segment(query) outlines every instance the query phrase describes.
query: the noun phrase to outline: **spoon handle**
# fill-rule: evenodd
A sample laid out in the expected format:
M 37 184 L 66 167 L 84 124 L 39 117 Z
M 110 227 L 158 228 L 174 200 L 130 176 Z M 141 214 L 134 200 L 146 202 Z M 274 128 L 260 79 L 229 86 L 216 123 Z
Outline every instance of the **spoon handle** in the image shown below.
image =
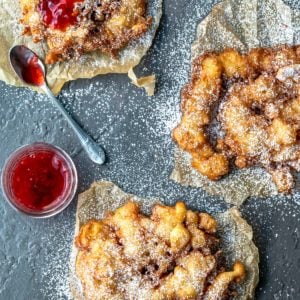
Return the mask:
M 104 151 L 101 146 L 96 143 L 74 120 L 71 116 L 65 109 L 59 100 L 54 96 L 52 92 L 46 84 L 41 87 L 43 90 L 52 101 L 53 104 L 58 108 L 61 113 L 65 118 L 76 134 L 80 141 L 84 149 L 92 161 L 98 164 L 103 164 L 105 161 L 105 155 Z

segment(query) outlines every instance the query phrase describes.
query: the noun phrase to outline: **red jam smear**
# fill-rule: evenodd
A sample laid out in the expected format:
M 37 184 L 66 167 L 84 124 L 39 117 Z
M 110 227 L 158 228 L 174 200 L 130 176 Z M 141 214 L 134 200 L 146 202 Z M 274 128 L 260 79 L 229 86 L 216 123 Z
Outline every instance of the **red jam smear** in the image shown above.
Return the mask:
M 84 0 L 40 0 L 39 5 L 39 10 L 41 13 L 44 24 L 49 27 L 54 29 L 58 29 L 64 31 L 67 27 L 76 23 L 77 19 L 78 12 L 74 11 L 75 3 L 77 2 L 81 2 Z
M 48 150 L 41 152 L 31 153 L 21 158 L 21 159 L 12 171 L 11 179 L 15 202 L 22 206 L 35 211 L 43 211 L 48 209 L 54 203 L 62 201 L 68 187 L 68 183 L 70 175 L 67 164 L 63 158 L 53 151 Z
M 22 70 L 22 76 L 24 81 L 30 84 L 36 85 L 40 86 L 44 84 L 44 73 L 41 67 L 38 62 L 38 57 L 34 55 L 30 56 L 24 64 Z

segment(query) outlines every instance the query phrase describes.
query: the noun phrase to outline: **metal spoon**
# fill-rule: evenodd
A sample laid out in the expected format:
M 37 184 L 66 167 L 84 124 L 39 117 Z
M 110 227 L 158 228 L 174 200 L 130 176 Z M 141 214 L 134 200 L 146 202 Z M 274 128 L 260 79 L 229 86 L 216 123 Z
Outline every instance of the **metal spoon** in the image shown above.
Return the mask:
M 27 84 L 40 87 L 52 101 L 53 104 L 58 108 L 61 113 L 65 118 L 76 134 L 86 152 L 92 161 L 98 164 L 103 164 L 105 161 L 105 154 L 103 149 L 74 121 L 70 115 L 65 109 L 61 103 L 53 94 L 49 88 L 46 81 L 44 64 L 42 62 L 34 52 L 29 49 L 25 46 L 21 45 L 18 45 L 11 48 L 9 52 L 9 57 L 11 65 L 15 72 L 21 80 Z M 34 63 L 35 68 L 33 71 L 32 67 L 32 63 Z M 40 75 L 40 80 L 38 80 L 38 75 Z M 40 73 L 35 73 L 35 70 Z

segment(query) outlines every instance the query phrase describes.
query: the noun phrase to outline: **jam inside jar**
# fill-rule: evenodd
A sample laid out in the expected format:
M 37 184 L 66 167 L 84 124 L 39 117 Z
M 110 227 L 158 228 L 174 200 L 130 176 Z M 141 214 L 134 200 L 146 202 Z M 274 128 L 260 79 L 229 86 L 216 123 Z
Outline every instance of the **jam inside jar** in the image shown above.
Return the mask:
M 32 215 L 44 215 L 46 216 L 55 214 L 60 211 L 70 203 L 75 193 L 77 185 L 77 176 L 75 166 L 69 157 L 60 149 L 51 145 L 43 143 L 34 143 L 34 144 L 22 147 L 12 154 L 9 158 L 2 173 L 2 187 L 7 199 L 13 207 L 22 212 Z

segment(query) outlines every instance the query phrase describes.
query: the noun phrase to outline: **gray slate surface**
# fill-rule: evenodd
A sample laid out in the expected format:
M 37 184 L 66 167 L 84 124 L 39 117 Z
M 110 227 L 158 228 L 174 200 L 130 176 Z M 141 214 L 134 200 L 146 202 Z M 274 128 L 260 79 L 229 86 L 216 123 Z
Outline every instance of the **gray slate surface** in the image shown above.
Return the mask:
M 140 74 L 155 72 L 158 77 L 157 95 L 153 98 L 146 97 L 143 91 L 132 86 L 126 76 L 120 75 L 101 76 L 90 80 L 80 80 L 66 85 L 61 95 L 61 99 L 69 110 L 104 147 L 108 155 L 108 163 L 100 168 L 89 161 L 69 127 L 44 96 L 39 95 L 27 89 L 19 89 L 7 86 L 0 81 L 0 95 L 1 99 L 0 114 L 0 165 L 1 169 L 6 158 L 16 147 L 36 141 L 45 141 L 58 145 L 72 155 L 79 172 L 79 192 L 83 191 L 96 179 L 112 180 L 127 192 L 164 199 L 168 204 L 183 198 L 191 207 L 216 212 L 227 208 L 223 200 L 209 196 L 200 190 L 181 187 L 168 179 L 173 165 L 173 144 L 170 138 L 168 122 L 172 122 L 178 110 L 180 84 L 188 80 L 190 47 L 197 23 L 208 14 L 211 8 L 217 1 L 201 1 L 165 0 L 162 22 L 153 47 L 138 69 Z M 62 214 L 47 220 L 34 220 L 20 215 L 13 211 L 0 194 L 0 299 L 67 299 L 65 284 L 66 280 L 70 247 L 72 240 L 76 199 Z M 259 200 L 251 199 L 242 207 L 242 214 L 254 228 L 255 240 L 260 250 L 261 258 L 261 278 L 257 293 L 257 299 L 300 299 L 300 237 L 299 224 L 300 220 L 299 203 L 296 198 L 287 199 L 279 198 Z M 286 2 L 300 9 L 300 3 L 295 0 Z

